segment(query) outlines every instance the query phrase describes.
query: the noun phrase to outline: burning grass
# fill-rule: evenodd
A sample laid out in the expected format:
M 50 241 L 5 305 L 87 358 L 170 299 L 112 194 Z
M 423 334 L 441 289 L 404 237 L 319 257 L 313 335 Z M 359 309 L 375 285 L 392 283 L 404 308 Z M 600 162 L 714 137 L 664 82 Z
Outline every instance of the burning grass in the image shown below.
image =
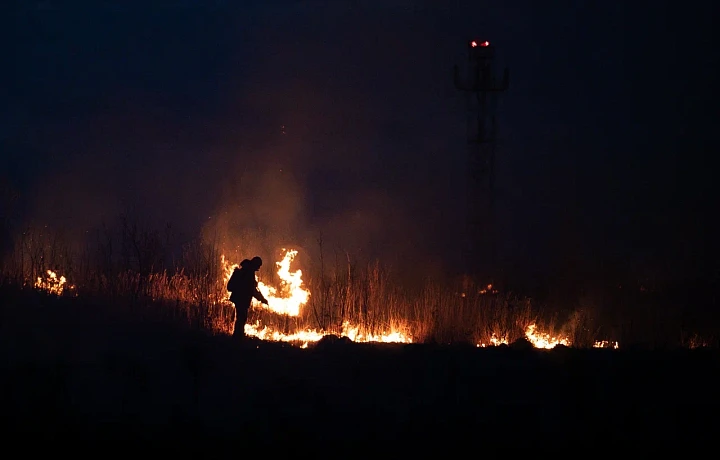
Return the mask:
M 58 277 L 57 273 L 51 270 L 47 270 L 47 275 L 45 278 L 37 277 L 34 287 L 52 294 L 61 295 L 65 292 L 74 290 L 74 285 L 67 285 L 67 279 L 62 275 Z
M 320 270 L 305 272 L 297 266 L 298 249 L 281 251 L 277 260 L 266 264 L 258 276 L 259 288 L 269 301 L 267 306 L 254 301 L 245 333 L 258 338 L 307 346 L 329 334 L 347 337 L 355 342 L 400 342 L 465 343 L 483 347 L 506 345 L 525 339 L 537 348 L 552 348 L 559 345 L 587 348 L 620 348 L 619 341 L 601 333 L 596 320 L 586 310 L 578 309 L 560 321 L 556 314 L 545 312 L 529 299 L 468 278 L 452 283 L 427 281 L 417 290 L 403 289 L 393 282 L 391 274 L 377 263 L 360 265 L 349 260 L 330 269 L 320 263 Z M 188 248 L 174 267 L 160 264 L 162 250 L 151 245 L 159 240 L 144 233 L 128 231 L 123 236 L 132 240 L 121 247 L 147 248 L 123 256 L 119 264 L 106 254 L 111 249 L 101 245 L 95 254 L 74 254 L 71 249 L 50 245 L 38 234 L 29 231 L 3 266 L 4 280 L 30 286 L 54 295 L 91 297 L 107 303 L 124 304 L 136 311 L 153 307 L 154 314 L 220 334 L 232 334 L 235 314 L 225 287 L 239 257 L 237 253 L 222 251 L 219 244 L 198 243 Z M 687 343 L 694 347 L 707 345 L 708 341 L 695 336 Z
M 353 322 L 349 319 L 357 315 L 350 315 L 354 302 L 349 298 L 347 314 L 343 315 L 341 324 L 337 325 L 331 322 L 319 329 L 308 327 L 313 320 L 313 316 L 303 308 L 307 305 L 311 295 L 304 283 L 301 270 L 290 270 L 291 264 L 299 251 L 283 249 L 284 254 L 281 260 L 276 263 L 277 269 L 278 287 L 272 286 L 258 279 L 258 288 L 268 300 L 267 306 L 253 299 L 252 309 L 256 311 L 266 310 L 275 315 L 265 315 L 262 326 L 259 318 L 252 324 L 246 324 L 245 334 L 263 339 L 290 342 L 301 342 L 304 347 L 310 342 L 319 341 L 323 336 L 331 334 L 347 337 L 356 342 L 397 342 L 408 343 L 413 342 L 407 327 L 398 322 L 385 330 L 379 331 L 377 327 L 369 327 L 363 322 Z M 224 270 L 223 281 L 226 284 L 237 264 L 228 263 L 224 255 L 221 257 Z M 287 325 L 287 318 L 296 318 L 293 330 L 289 331 Z M 285 332 L 281 332 L 278 326 L 285 319 Z M 226 295 L 222 302 L 229 302 Z
M 503 296 L 490 286 L 477 287 L 464 281 L 460 295 L 448 297 L 442 286 L 428 284 L 418 297 L 413 298 L 394 287 L 378 264 L 373 264 L 357 276 L 349 269 L 346 276 L 336 276 L 332 285 L 327 284 L 313 297 L 300 269 L 291 269 L 298 250 L 284 250 L 282 258 L 275 263 L 278 282 L 276 287 L 258 278 L 259 288 L 269 301 L 267 306 L 253 301 L 250 323 L 245 326 L 245 334 L 266 340 L 287 342 L 305 347 L 327 335 L 344 336 L 355 342 L 411 343 L 415 341 L 431 341 L 443 343 L 471 342 L 483 347 L 502 345 L 525 336 L 536 348 L 551 348 L 558 344 L 570 345 L 569 339 L 538 332 L 530 302 L 511 296 Z M 217 281 L 206 277 L 192 277 L 181 270 L 171 275 L 166 272 L 150 274 L 144 277 L 140 273 L 127 272 L 119 274 L 112 284 L 107 279 L 99 280 L 100 285 L 113 284 L 115 296 L 141 292 L 147 300 L 174 310 L 175 317 L 187 317 L 189 322 L 198 323 L 197 313 L 202 317 L 201 324 L 217 333 L 233 333 L 234 309 L 225 287 L 234 268 L 238 266 L 221 254 L 218 261 L 220 268 Z M 49 270 L 47 279 L 38 278 L 33 287 L 57 295 L 63 295 L 76 288 L 68 284 L 66 277 Z M 322 285 L 313 279 L 315 285 Z

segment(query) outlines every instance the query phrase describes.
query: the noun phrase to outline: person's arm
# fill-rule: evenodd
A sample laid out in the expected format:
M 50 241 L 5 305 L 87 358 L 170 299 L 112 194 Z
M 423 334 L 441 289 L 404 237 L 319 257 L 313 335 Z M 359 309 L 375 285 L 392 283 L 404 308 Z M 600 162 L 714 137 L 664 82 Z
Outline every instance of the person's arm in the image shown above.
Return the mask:
M 253 297 L 259 301 L 260 302 L 266 304 L 264 305 L 268 305 L 268 301 L 267 300 L 259 290 L 257 286 L 257 284 L 255 284 L 254 288 Z

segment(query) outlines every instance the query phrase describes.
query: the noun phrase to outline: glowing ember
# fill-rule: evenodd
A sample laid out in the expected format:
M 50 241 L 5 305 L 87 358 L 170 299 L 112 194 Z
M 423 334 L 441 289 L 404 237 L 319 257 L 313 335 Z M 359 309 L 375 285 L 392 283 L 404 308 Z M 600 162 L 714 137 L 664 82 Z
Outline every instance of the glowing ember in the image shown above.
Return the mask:
M 270 286 L 258 281 L 258 288 L 268 301 L 268 305 L 264 305 L 253 298 L 253 307 L 259 307 L 267 309 L 276 313 L 292 316 L 298 316 L 300 313 L 300 308 L 309 300 L 310 292 L 303 287 L 302 274 L 301 270 L 290 272 L 290 265 L 298 253 L 296 250 L 286 250 L 285 254 L 283 258 L 280 262 L 276 262 L 278 269 L 277 274 L 280 279 L 280 289 Z M 224 270 L 223 283 L 227 285 L 233 271 L 239 265 L 228 263 L 223 254 L 221 258 Z M 229 300 L 229 294 L 227 291 L 223 300 Z
M 331 335 L 334 333 L 308 329 L 287 334 L 274 330 L 266 326 L 261 328 L 258 321 L 254 325 L 246 324 L 244 330 L 246 335 L 256 337 L 262 340 L 267 340 L 289 342 L 302 342 L 301 348 L 306 348 L 310 342 L 316 342 L 326 335 Z M 363 334 L 359 332 L 360 328 L 352 325 L 348 322 L 344 322 L 342 327 L 342 331 L 336 335 L 347 337 L 354 342 L 372 342 L 395 343 L 412 343 L 412 339 L 407 335 L 398 331 L 392 331 L 379 334 Z
M 537 333 L 535 324 L 530 324 L 527 328 L 525 333 L 526 337 L 532 344 L 536 348 L 550 349 L 560 344 L 561 345 L 569 346 L 570 342 L 568 338 L 563 338 L 553 337 L 549 334 Z
M 605 341 L 596 341 L 593 346 L 595 348 L 609 348 L 618 349 L 619 345 L 617 341 L 613 342 L 604 340 Z
M 488 284 L 486 288 L 479 291 L 479 294 L 497 294 L 498 292 L 498 290 L 494 288 L 492 284 Z
M 68 280 L 63 276 L 58 277 L 57 273 L 47 269 L 47 276 L 44 280 L 42 277 L 38 277 L 34 285 L 35 288 L 40 289 L 52 294 L 61 295 L 65 289 L 71 290 L 74 289 L 74 285 L 66 285 Z

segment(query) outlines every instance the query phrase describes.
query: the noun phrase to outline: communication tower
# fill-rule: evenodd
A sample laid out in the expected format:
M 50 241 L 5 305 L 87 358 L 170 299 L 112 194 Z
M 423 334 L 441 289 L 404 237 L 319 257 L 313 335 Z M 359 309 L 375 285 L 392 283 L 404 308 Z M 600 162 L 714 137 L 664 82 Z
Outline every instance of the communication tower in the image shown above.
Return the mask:
M 494 75 L 493 70 L 494 46 L 487 40 L 471 40 L 467 42 L 468 58 L 465 76 L 461 76 L 459 66 L 455 66 L 454 73 L 455 87 L 467 94 L 467 142 L 468 146 L 467 161 L 466 210 L 467 215 L 464 239 L 464 267 L 467 274 L 483 276 L 487 279 L 496 276 L 496 237 L 494 217 L 495 209 L 494 185 L 495 181 L 496 113 L 498 93 L 507 90 L 509 82 L 509 73 L 507 67 L 499 81 Z

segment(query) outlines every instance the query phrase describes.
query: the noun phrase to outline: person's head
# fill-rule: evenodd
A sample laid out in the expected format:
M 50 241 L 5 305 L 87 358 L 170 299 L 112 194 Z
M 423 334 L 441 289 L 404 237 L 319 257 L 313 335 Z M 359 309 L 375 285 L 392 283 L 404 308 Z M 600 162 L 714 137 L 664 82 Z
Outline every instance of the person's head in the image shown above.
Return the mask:
M 262 260 L 259 256 L 255 256 L 250 262 L 250 269 L 251 267 L 254 271 L 258 271 L 261 268 L 262 264 Z

